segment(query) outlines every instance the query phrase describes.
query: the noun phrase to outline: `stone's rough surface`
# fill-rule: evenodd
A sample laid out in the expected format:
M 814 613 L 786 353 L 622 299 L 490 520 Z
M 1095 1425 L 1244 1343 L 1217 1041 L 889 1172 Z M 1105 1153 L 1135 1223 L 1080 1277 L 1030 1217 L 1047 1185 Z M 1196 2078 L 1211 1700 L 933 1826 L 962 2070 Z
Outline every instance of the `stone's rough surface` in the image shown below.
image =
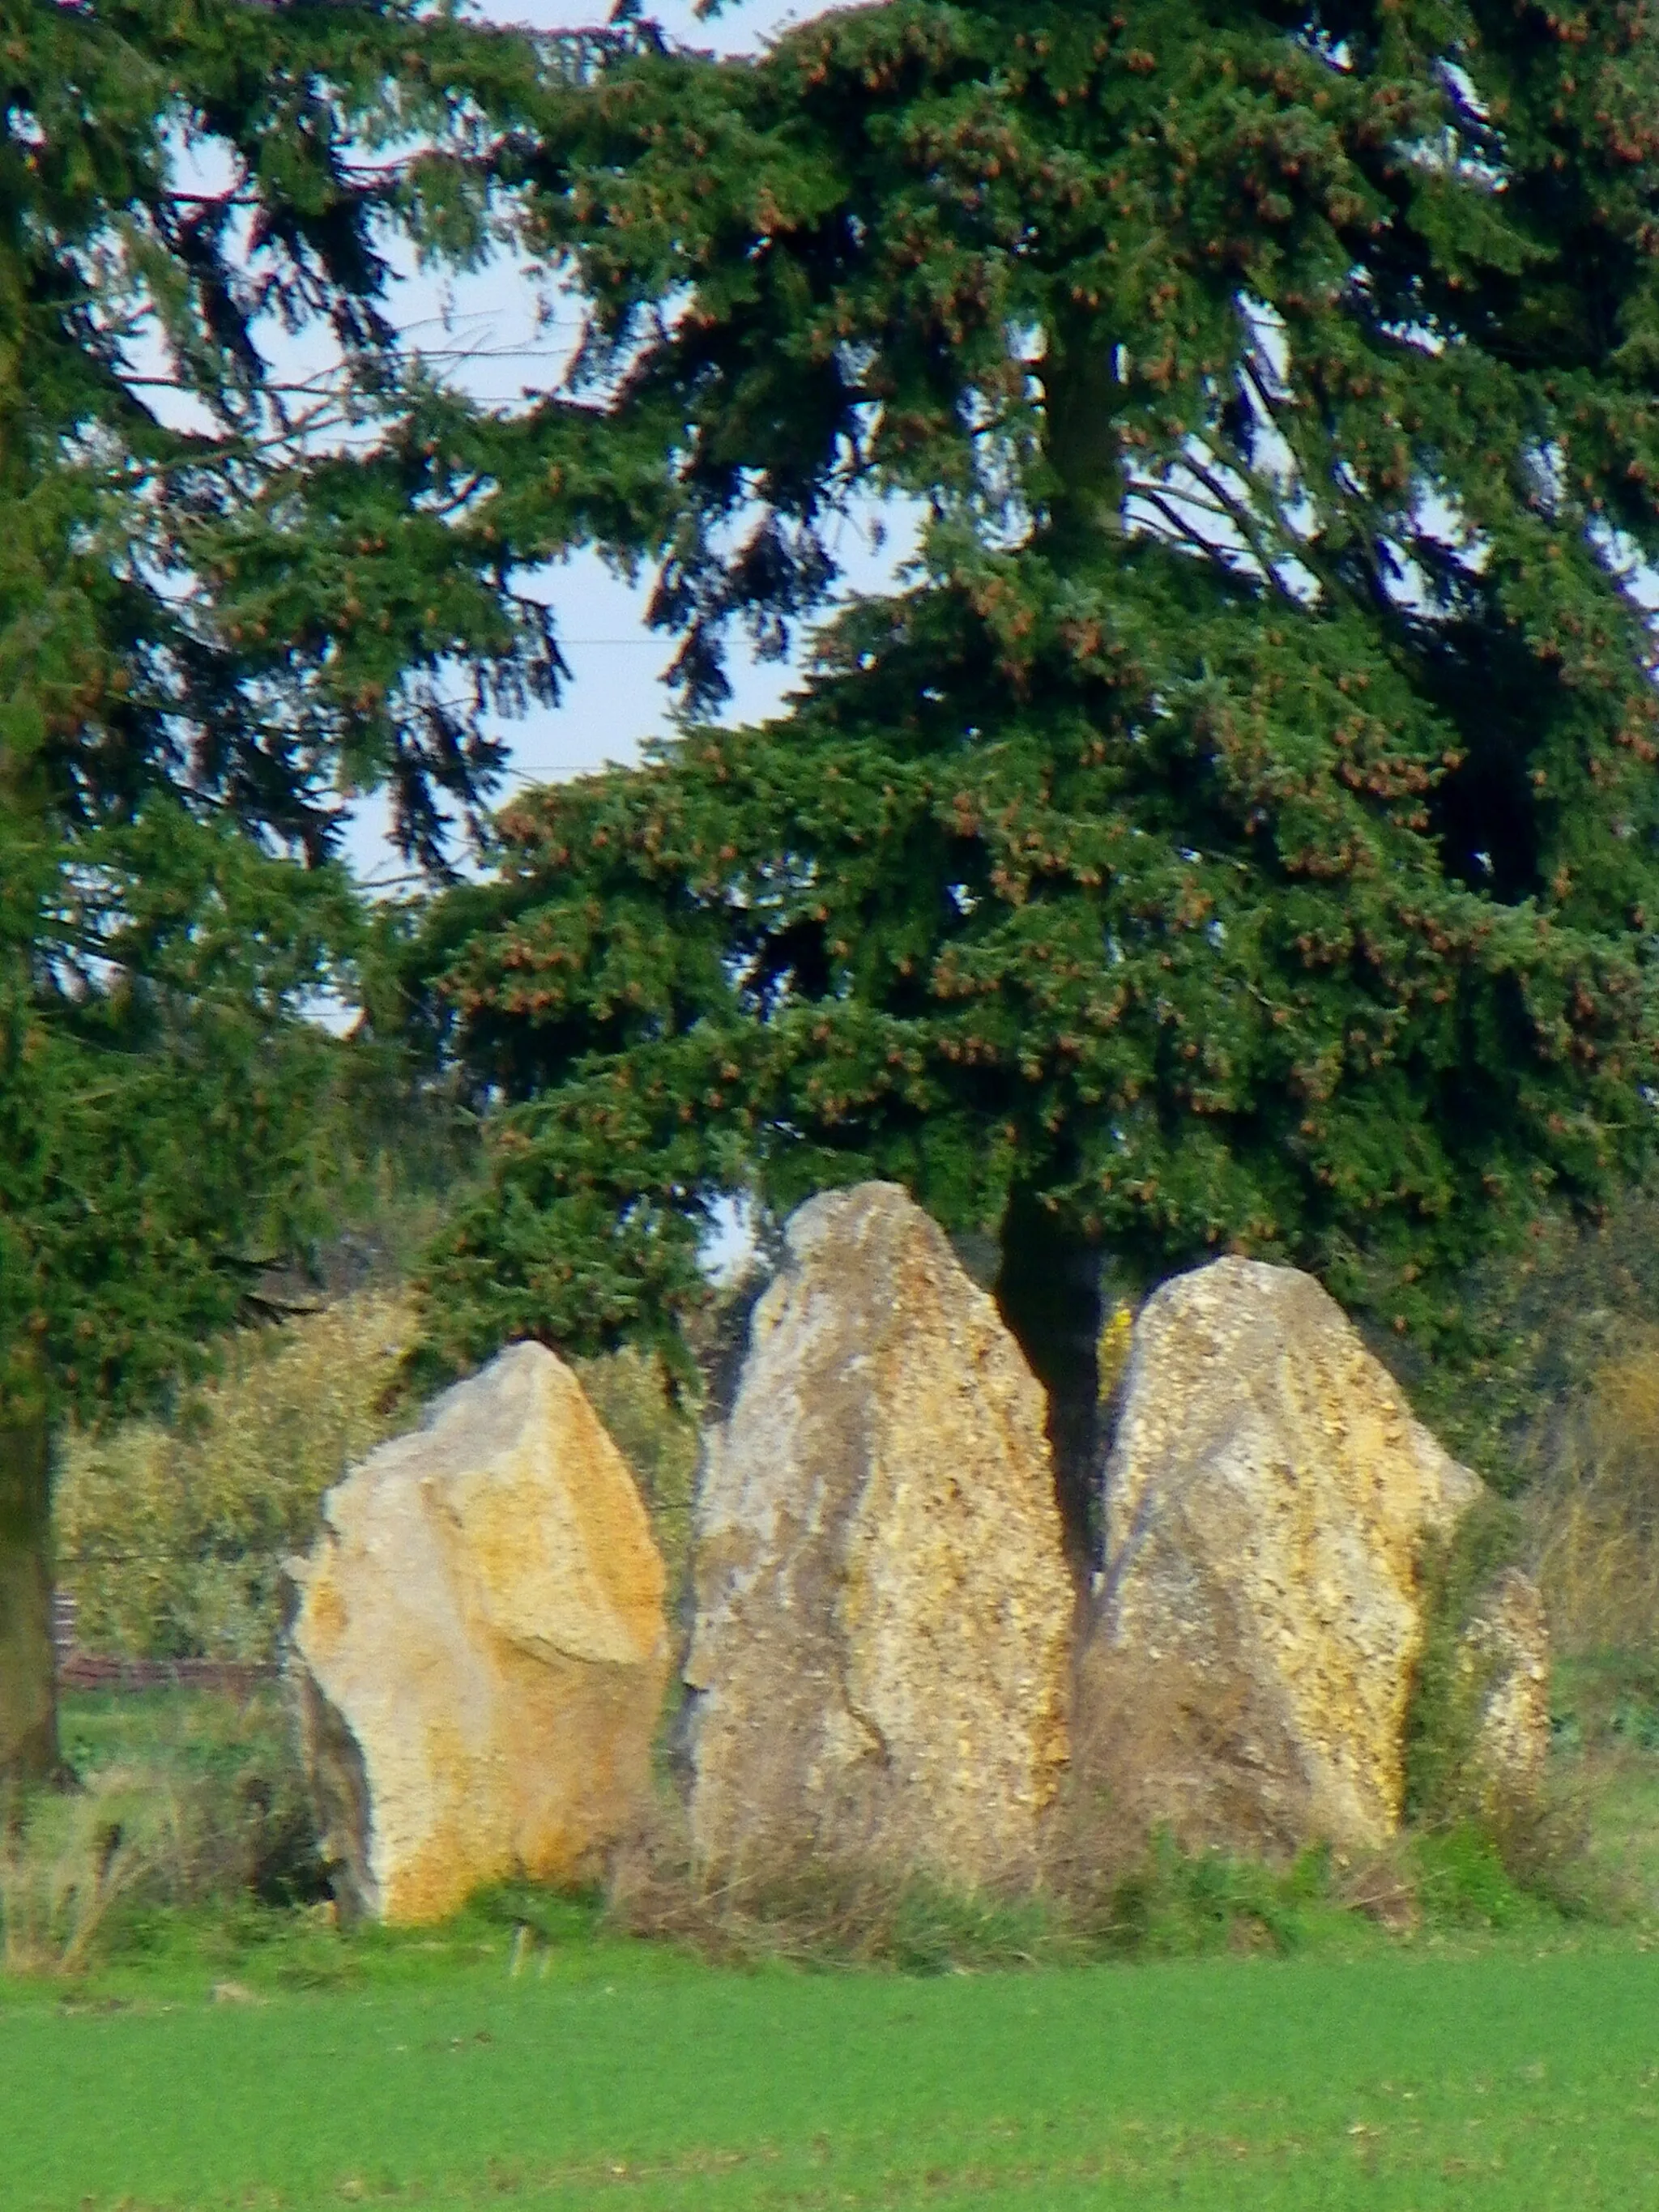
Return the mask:
M 749 1349 L 729 1419 L 711 1434 L 694 1539 L 695 1628 L 686 1670 L 693 1846 L 706 1875 L 781 1875 L 814 1856 L 932 1873 L 961 1887 L 1028 1880 L 1036 1869 L 1041 1822 L 1063 1762 L 1073 1589 L 1064 1560 L 1040 1391 L 990 1298 L 970 1282 L 936 1225 L 896 1187 L 874 1183 L 812 1200 L 788 1223 L 781 1270 L 755 1310 Z
M 1510 1568 L 1499 1577 L 1478 1608 L 1462 1639 L 1462 1660 L 1480 1692 L 1480 1704 L 1474 1749 L 1474 1782 L 1478 1790 L 1510 1799 L 1534 1796 L 1541 1784 L 1550 1741 L 1549 1645 L 1545 1607 L 1537 1586 L 1521 1571 Z
M 309 1559 L 292 1568 L 300 1598 L 291 1642 L 307 1752 L 346 1905 L 393 1923 L 441 1918 L 481 1884 L 518 1873 L 550 1881 L 583 1876 L 639 1812 L 667 1666 L 663 1567 L 631 1475 L 569 1370 L 542 1346 L 521 1344 L 436 1401 L 422 1430 L 386 1443 L 327 1496 L 324 1531 Z
M 1105 1480 L 1106 1561 L 1080 1665 L 1076 1747 L 1083 1796 L 1110 1805 L 1126 1832 L 1168 1822 L 1183 1843 L 1284 1849 L 1314 1838 L 1368 1846 L 1397 1826 L 1403 1793 L 1403 1730 L 1412 1669 L 1422 1638 L 1416 1564 L 1425 1534 L 1448 1528 L 1480 1493 L 1478 1478 L 1448 1457 L 1322 1287 L 1297 1271 L 1231 1258 L 1165 1285 L 1149 1302 L 1135 1328 L 1121 1420 Z

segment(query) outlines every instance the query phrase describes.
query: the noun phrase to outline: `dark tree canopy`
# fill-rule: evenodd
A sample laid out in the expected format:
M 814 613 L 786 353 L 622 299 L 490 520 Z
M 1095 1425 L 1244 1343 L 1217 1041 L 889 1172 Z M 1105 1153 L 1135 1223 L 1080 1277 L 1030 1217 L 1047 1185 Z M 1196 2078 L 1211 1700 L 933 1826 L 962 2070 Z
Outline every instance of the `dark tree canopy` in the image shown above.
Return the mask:
M 641 468 L 615 440 L 589 459 L 591 410 L 555 397 L 495 416 L 438 380 L 394 328 L 392 279 L 419 259 L 437 274 L 481 260 L 511 234 L 512 116 L 630 35 L 532 42 L 404 0 L 263 8 L 233 0 L 0 0 L 0 1431 L 19 1408 L 116 1403 L 157 1386 L 195 1341 L 235 1314 L 250 1255 L 269 1249 L 317 1179 L 331 1077 L 327 1042 L 299 1018 L 309 994 L 352 956 L 362 926 L 332 859 L 352 796 L 388 787 L 398 837 L 417 860 L 441 865 L 450 820 L 480 816 L 502 757 L 492 718 L 556 696 L 561 671 L 554 622 L 526 574 L 599 526 L 618 549 L 646 532 L 665 464 L 658 440 Z
M 600 525 L 613 548 L 649 538 L 665 464 L 659 439 L 636 467 L 625 441 L 591 454 L 592 411 L 556 398 L 492 417 L 430 375 L 392 325 L 390 279 L 417 257 L 439 270 L 473 262 L 510 234 L 514 113 L 637 39 L 629 33 L 546 41 L 484 32 L 416 0 L 265 6 L 202 0 L 0 0 L 0 1777 L 49 1771 L 55 1755 L 49 1620 L 49 1428 L 67 1408 L 92 1413 L 155 1394 L 239 1308 L 254 1263 L 301 1233 L 326 1159 L 339 1050 L 304 1018 L 308 996 L 351 957 L 362 922 L 332 857 L 353 793 L 386 785 L 404 850 L 441 863 L 447 817 L 478 815 L 501 757 L 489 717 L 556 696 L 561 670 L 553 623 L 526 574 Z
M 1593 1209 L 1652 1146 L 1659 1013 L 1659 699 L 1638 568 L 1659 551 L 1659 15 L 1642 0 L 1570 6 L 1401 0 L 1316 9 L 1188 0 L 890 2 L 808 23 L 755 62 L 631 52 L 544 101 L 524 160 L 535 222 L 580 274 L 618 447 L 654 424 L 673 441 L 682 510 L 658 595 L 694 705 L 717 696 L 720 634 L 735 618 L 776 641 L 832 588 L 836 522 L 860 493 L 908 494 L 928 518 L 921 563 L 906 586 L 838 615 L 795 710 L 760 729 L 691 728 L 646 767 L 539 793 L 510 808 L 499 882 L 440 907 L 413 964 L 436 984 L 423 1012 L 497 1096 L 495 1186 L 433 1262 L 432 1343 L 455 1361 L 524 1330 L 582 1343 L 656 1325 L 697 1291 L 696 1249 L 720 1193 L 749 1188 L 771 1206 L 854 1176 L 899 1176 L 944 1220 L 1112 1249 L 1147 1274 L 1226 1249 L 1297 1260 L 1402 1328 L 1454 1324 L 1446 1283 L 1472 1255 L 1563 1202 Z
M 390 123 L 392 15 L 313 13 L 300 26 L 248 9 L 32 5 L 4 9 L 5 128 L 0 148 L 0 1430 L 156 1384 L 191 1342 L 234 1314 L 252 1242 L 309 1179 L 301 1158 L 325 1047 L 291 1018 L 355 928 L 343 884 L 323 871 L 339 762 L 369 763 L 320 629 L 309 652 L 299 623 L 273 623 L 235 583 L 239 540 L 269 563 L 325 551 L 339 533 L 307 440 L 355 412 L 392 336 L 379 319 L 375 216 L 389 189 L 352 174 L 350 138 Z M 343 363 L 309 392 L 288 389 L 269 358 L 272 325 L 300 336 L 314 325 Z
M 0 565 L 0 730 L 9 792 L 80 828 L 164 789 L 319 858 L 354 788 L 390 782 L 401 837 L 426 860 L 439 858 L 441 801 L 474 808 L 502 756 L 484 727 L 485 711 L 556 698 L 561 667 L 551 617 L 521 579 L 599 524 L 614 544 L 638 534 L 630 501 L 650 487 L 616 441 L 586 465 L 588 410 L 552 398 L 498 420 L 431 380 L 392 325 L 390 279 L 418 258 L 438 273 L 484 259 L 514 227 L 503 175 L 512 112 L 543 82 L 579 79 L 605 40 L 542 42 L 478 30 L 404 0 L 269 9 L 214 0 L 181 9 L 157 0 L 14 1 L 2 9 L 7 125 L 0 151 L 0 477 L 9 526 Z

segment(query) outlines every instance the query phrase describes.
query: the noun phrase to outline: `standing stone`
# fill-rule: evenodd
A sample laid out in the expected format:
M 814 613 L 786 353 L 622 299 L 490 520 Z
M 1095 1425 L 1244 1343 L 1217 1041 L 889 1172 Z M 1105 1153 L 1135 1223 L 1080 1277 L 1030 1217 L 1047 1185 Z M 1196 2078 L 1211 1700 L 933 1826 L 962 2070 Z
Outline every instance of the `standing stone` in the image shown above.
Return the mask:
M 1447 1455 L 1323 1288 L 1295 1270 L 1230 1258 L 1164 1285 L 1136 1324 L 1120 1428 L 1105 1478 L 1106 1553 L 1080 1668 L 1075 1750 L 1084 1802 L 1127 1839 L 1167 1824 L 1184 1845 L 1281 1850 L 1316 1839 L 1364 1848 L 1395 1829 L 1402 1809 L 1405 1714 L 1422 1632 L 1417 1561 L 1425 1535 L 1449 1528 L 1480 1492 L 1477 1478 Z
M 304 1741 L 343 1905 L 402 1924 L 441 1918 L 483 1884 L 514 1875 L 556 1882 L 586 1877 L 641 1806 L 667 1663 L 663 1566 L 632 1477 L 568 1368 L 542 1346 L 524 1343 L 435 1401 L 422 1430 L 384 1445 L 327 1496 L 323 1532 L 308 1559 L 292 1567 L 300 1600 L 291 1639 Z
M 970 1282 L 939 1229 L 897 1186 L 870 1184 L 813 1199 L 787 1224 L 781 1270 L 757 1305 L 732 1414 L 710 1437 L 694 1536 L 695 1627 L 687 1668 L 691 1830 L 699 1867 L 708 1878 L 780 1876 L 814 1859 L 929 1874 L 959 1888 L 1029 1881 L 1036 1869 L 1040 1826 L 1063 1762 L 1073 1587 L 1065 1563 L 1040 1390 L 988 1296 Z

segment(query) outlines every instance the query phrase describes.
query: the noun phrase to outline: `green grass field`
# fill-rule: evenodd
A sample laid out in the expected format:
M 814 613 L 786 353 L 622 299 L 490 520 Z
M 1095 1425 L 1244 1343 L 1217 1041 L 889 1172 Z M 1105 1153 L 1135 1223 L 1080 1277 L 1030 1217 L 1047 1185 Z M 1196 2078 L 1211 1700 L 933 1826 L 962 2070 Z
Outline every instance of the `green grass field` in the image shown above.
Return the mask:
M 190 1905 L 131 1898 L 103 1925 L 88 1972 L 0 1978 L 0 2212 L 318 2212 L 346 2205 L 834 2212 L 834 2208 L 1226 2208 L 1226 2212 L 1659 2212 L 1659 1713 L 1607 1668 L 1564 1681 L 1562 1772 L 1594 1812 L 1588 1867 L 1617 1910 L 1573 1914 L 1512 1887 L 1490 1853 L 1453 1837 L 1413 1845 L 1419 1917 L 1395 1935 L 1340 1904 L 1339 1887 L 1188 1862 L 1146 1891 L 1142 1962 L 1006 1968 L 1026 1945 L 1046 1961 L 1073 1957 L 1041 1919 L 926 1899 L 887 1957 L 928 1973 L 769 1964 L 742 1972 L 613 1931 L 596 1905 L 507 1891 L 427 1934 L 337 1933 L 324 1910 L 215 1891 Z M 261 1837 L 284 1837 L 280 1709 L 171 1694 L 70 1700 L 64 1742 L 84 1772 L 135 1759 L 224 1810 L 243 1803 L 251 1778 L 276 1790 Z
M 944 1977 L 710 1970 L 667 1950 L 574 1935 L 512 1976 L 506 1931 L 472 1929 L 428 1942 L 281 1945 L 228 2002 L 185 1969 L 107 1972 L 83 1990 L 15 1984 L 0 1995 L 0 2200 L 10 2212 L 337 2207 L 356 2202 L 451 2209 L 492 2206 L 754 2209 L 1167 2207 L 1542 2212 L 1659 2206 L 1659 1960 L 1630 1947 L 1391 1952 L 1336 1961 L 1245 1960 Z

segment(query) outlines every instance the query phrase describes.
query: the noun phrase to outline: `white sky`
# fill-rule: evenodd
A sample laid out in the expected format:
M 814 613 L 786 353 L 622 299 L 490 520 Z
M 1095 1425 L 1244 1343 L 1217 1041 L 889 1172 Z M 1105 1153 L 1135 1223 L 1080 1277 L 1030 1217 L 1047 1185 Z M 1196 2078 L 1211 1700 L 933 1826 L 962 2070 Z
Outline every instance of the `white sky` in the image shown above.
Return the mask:
M 742 4 L 728 6 L 712 21 L 698 21 L 687 0 L 660 0 L 646 9 L 672 36 L 695 45 L 728 52 L 752 51 L 769 36 L 792 23 L 824 11 L 821 5 L 780 3 L 780 0 L 742 0 Z M 590 4 L 563 4 L 563 0 L 480 0 L 477 11 L 483 19 L 502 24 L 521 24 L 538 29 L 570 29 L 604 22 L 610 13 L 606 0 L 590 0 Z

